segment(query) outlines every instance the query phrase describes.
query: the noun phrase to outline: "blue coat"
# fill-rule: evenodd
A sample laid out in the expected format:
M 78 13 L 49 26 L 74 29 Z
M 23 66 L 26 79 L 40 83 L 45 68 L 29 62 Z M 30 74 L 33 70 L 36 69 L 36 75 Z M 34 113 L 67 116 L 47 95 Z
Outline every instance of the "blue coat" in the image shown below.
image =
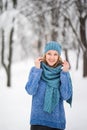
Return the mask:
M 46 87 L 46 82 L 41 79 L 42 70 L 41 68 L 39 69 L 35 67 L 32 67 L 30 72 L 28 80 L 26 84 L 25 88 L 28 94 L 32 95 L 32 106 L 31 113 L 30 124 L 33 125 L 41 125 L 50 127 L 54 128 L 65 129 L 66 125 L 66 121 L 64 107 L 63 100 L 68 100 L 72 94 L 72 86 L 70 86 L 69 82 L 71 82 L 69 77 L 69 75 L 70 77 L 69 72 L 67 72 L 61 71 L 60 77 L 61 81 L 60 92 L 61 97 L 58 104 L 53 112 L 50 114 L 44 111 L 43 110 L 44 98 Z

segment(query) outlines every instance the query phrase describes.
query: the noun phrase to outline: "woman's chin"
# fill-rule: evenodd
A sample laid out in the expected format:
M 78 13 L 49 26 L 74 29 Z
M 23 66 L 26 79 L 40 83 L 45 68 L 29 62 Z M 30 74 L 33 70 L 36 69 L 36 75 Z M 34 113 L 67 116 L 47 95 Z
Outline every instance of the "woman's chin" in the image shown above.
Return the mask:
M 47 64 L 51 67 L 54 66 L 55 63 L 49 63 Z

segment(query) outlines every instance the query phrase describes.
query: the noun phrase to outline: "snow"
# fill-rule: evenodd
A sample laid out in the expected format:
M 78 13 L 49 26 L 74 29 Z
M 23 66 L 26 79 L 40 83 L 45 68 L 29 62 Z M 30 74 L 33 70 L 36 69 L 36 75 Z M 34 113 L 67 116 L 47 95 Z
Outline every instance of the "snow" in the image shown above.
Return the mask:
M 33 63 L 33 58 L 28 58 L 30 59 L 20 62 L 14 63 L 12 66 L 12 81 L 11 86 L 10 88 L 6 86 L 6 77 L 5 72 L 3 68 L 0 69 L 0 130 L 29 130 L 30 125 L 29 124 L 30 115 L 31 105 L 31 96 L 27 94 L 27 93 L 25 90 L 25 85 L 27 81 L 29 72 L 34 62 Z M 86 86 L 87 82 L 87 78 L 83 78 L 82 75 L 82 61 L 80 58 L 79 70 L 75 70 L 75 60 L 72 59 L 77 56 L 74 55 L 74 57 L 71 53 L 70 57 L 71 57 L 72 70 L 71 68 L 70 73 L 72 78 L 73 86 L 73 101 L 71 109 L 70 106 L 65 102 L 66 120 L 67 121 L 66 130 L 86 130 L 87 128 L 87 122 L 86 124 L 87 118 L 86 114 L 87 106 L 86 100 L 87 96 L 87 88 Z

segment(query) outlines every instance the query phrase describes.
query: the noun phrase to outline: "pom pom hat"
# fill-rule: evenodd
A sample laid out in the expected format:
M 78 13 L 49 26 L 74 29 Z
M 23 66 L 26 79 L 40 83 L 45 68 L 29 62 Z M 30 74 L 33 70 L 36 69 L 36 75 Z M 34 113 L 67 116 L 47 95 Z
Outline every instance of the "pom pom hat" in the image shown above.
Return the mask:
M 60 44 L 55 41 L 51 41 L 47 43 L 46 42 L 44 53 L 47 53 L 47 51 L 52 50 L 56 50 L 57 51 L 59 55 L 61 55 L 61 51 L 62 49 Z

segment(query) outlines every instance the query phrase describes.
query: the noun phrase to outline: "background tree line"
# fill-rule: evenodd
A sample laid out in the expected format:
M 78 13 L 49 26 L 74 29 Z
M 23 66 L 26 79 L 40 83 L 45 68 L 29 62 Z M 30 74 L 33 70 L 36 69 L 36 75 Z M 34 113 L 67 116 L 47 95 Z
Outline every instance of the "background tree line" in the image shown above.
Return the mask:
M 31 55 L 33 55 L 34 50 L 37 50 L 38 54 L 42 54 L 43 50 L 43 47 L 46 42 L 50 40 L 55 40 L 62 44 L 63 50 L 64 50 L 66 59 L 70 62 L 69 60 L 68 51 L 69 50 L 71 49 L 75 51 L 77 56 L 76 67 L 76 69 L 78 69 L 79 61 L 79 55 L 81 51 L 83 55 L 83 76 L 86 77 L 87 75 L 87 0 L 36 0 L 24 0 L 26 1 L 18 0 L 4 0 L 6 1 L 1 0 L 0 3 L 0 20 L 1 18 L 0 27 L 0 47 L 1 45 L 0 53 L 1 63 L 5 70 L 7 75 L 7 86 L 11 86 L 11 67 L 13 60 L 13 55 L 16 51 L 16 46 L 21 46 L 21 53 L 17 54 L 19 55 L 24 52 L 26 58 L 28 54 L 29 55 L 30 55 L 29 50 L 31 50 L 31 46 L 33 51 L 32 50 Z M 32 32 L 31 36 L 29 38 L 29 32 Z M 9 20 L 9 25 L 8 23 Z

